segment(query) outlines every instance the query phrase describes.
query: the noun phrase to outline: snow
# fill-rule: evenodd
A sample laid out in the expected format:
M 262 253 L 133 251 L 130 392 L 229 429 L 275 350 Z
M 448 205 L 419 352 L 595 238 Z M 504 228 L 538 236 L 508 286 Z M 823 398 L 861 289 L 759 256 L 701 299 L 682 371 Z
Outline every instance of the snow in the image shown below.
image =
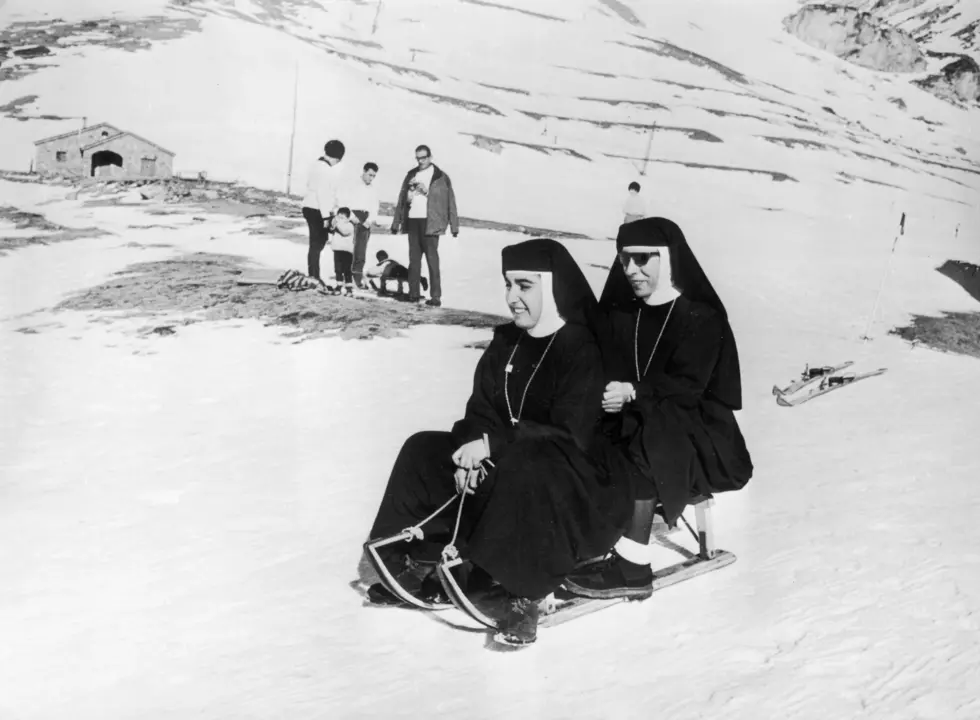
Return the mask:
M 455 183 L 464 215 L 574 229 L 601 239 L 566 242 L 598 291 L 612 257 L 611 237 L 633 168 L 600 153 L 644 154 L 644 134 L 561 125 L 561 142 L 597 158 L 593 164 L 509 147 L 500 156 L 473 148 L 461 131 L 542 143 L 541 124 L 512 109 L 695 127 L 724 136 L 722 147 L 656 134 L 654 157 L 783 171 L 798 183 L 655 163 L 643 184 L 649 207 L 679 222 L 728 308 L 739 344 L 745 400 L 739 419 L 757 470 L 745 491 L 720 495 L 714 512 L 718 544 L 739 557 L 729 568 L 541 633 L 538 644 L 520 653 L 493 653 L 459 615 L 365 608 L 351 584 L 358 579 L 361 549 L 400 443 L 418 429 L 446 429 L 462 412 L 479 352 L 464 346 L 490 334 L 465 328 L 419 327 L 394 340 L 292 342 L 275 328 L 248 321 L 190 324 L 169 337 L 139 335 L 143 318 L 51 310 L 66 294 L 98 284 L 131 264 L 197 251 L 243 255 L 268 268 L 304 268 L 305 240 L 299 231 L 274 238 L 247 234 L 257 220 L 149 216 L 135 199 L 121 207 L 91 207 L 66 188 L 0 181 L 0 202 L 70 228 L 101 227 L 106 236 L 15 249 L 0 257 L 0 638 L 0 718 L 168 718 L 583 717 L 960 719 L 980 718 L 973 680 L 980 662 L 980 549 L 976 395 L 980 388 L 978 361 L 911 346 L 886 331 L 915 314 L 977 310 L 975 300 L 934 269 L 948 258 L 980 263 L 977 176 L 915 162 L 898 144 L 955 158 L 952 147 L 980 148 L 968 114 L 883 77 L 827 59 L 815 65 L 778 26 L 791 2 L 630 5 L 646 25 L 638 30 L 587 1 L 520 4 L 570 21 L 565 24 L 468 3 L 387 3 L 375 39 L 383 49 L 335 47 L 435 73 L 439 83 L 346 61 L 295 39 L 299 31 L 365 38 L 375 8 L 348 3 L 306 5 L 282 20 L 293 35 L 257 23 L 277 8 L 258 1 L 208 4 L 201 31 L 134 53 L 75 47 L 54 68 L 0 86 L 0 104 L 35 93 L 37 113 L 99 116 L 177 150 L 182 165 L 277 188 L 284 184 L 296 62 L 302 88 L 294 189 L 325 135 L 348 138 L 349 168 L 378 159 L 382 197 L 392 198 L 416 143 L 429 141 Z M 671 113 L 597 105 L 587 111 L 578 97 L 651 99 L 649 80 L 596 78 L 552 66 L 594 68 L 733 90 L 713 71 L 606 43 L 634 31 L 710 56 L 764 81 L 798 90 L 797 110 L 833 136 L 822 140 L 907 164 L 908 171 L 864 157 L 785 148 L 754 136 L 818 137 L 798 129 L 706 114 L 703 107 L 765 115 L 766 104 L 726 93 L 655 86 Z M 447 305 L 503 314 L 499 248 L 526 235 L 466 228 L 440 242 Z M 846 360 L 888 373 L 794 409 L 778 408 L 769 391 L 811 365 Z M 0 119 L 0 165 L 26 166 L 34 139 L 61 131 L 65 123 Z M 181 13 L 160 3 L 32 3 L 8 0 L 1 13 Z M 394 83 L 500 106 L 506 117 L 478 116 L 393 88 Z M 874 130 L 856 145 L 837 130 L 844 122 L 819 111 L 826 104 Z M 369 248 L 405 260 L 404 239 L 376 229 Z M 945 125 L 929 133 L 886 100 L 892 96 Z M 167 81 L 168 94 L 135 102 L 137 87 Z M 903 187 L 836 182 L 838 170 Z M 476 81 L 531 90 L 529 98 L 475 86 Z M 780 92 L 756 83 L 753 93 L 779 100 Z M 861 341 L 880 288 L 870 341 Z M 0 239 L 26 236 L 4 222 Z

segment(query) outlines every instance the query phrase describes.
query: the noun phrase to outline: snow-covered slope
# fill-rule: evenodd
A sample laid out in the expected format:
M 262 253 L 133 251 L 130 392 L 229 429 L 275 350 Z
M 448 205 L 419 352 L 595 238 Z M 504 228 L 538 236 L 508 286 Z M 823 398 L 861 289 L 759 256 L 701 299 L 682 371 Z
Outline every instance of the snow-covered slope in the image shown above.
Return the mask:
M 463 215 L 560 228 L 606 237 L 616 223 L 626 184 L 640 176 L 649 145 L 646 191 L 654 209 L 673 207 L 680 198 L 700 194 L 722 204 L 730 201 L 791 209 L 809 206 L 818 192 L 822 204 L 845 202 L 853 182 L 882 184 L 968 203 L 980 181 L 980 144 L 973 129 L 980 112 L 952 108 L 899 78 L 863 70 L 808 48 L 785 33 L 780 23 L 794 3 L 776 0 L 746 5 L 715 2 L 649 4 L 568 0 L 516 5 L 480 0 L 384 3 L 247 0 L 143 0 L 138 3 L 9 0 L 0 10 L 7 23 L 63 21 L 47 56 L 9 59 L 1 66 L 16 77 L 0 84 L 0 166 L 28 169 L 35 139 L 79 127 L 81 116 L 131 129 L 177 152 L 176 168 L 283 190 L 287 184 L 294 81 L 299 81 L 293 188 L 302 187 L 308 163 L 331 136 L 346 140 L 348 172 L 373 159 L 383 167 L 378 181 L 384 198 L 392 200 L 417 143 L 432 145 L 436 162 L 453 177 Z M 12 49 L 25 39 L 45 40 L 16 23 L 5 29 Z M 114 22 L 117 28 L 80 26 L 84 18 Z

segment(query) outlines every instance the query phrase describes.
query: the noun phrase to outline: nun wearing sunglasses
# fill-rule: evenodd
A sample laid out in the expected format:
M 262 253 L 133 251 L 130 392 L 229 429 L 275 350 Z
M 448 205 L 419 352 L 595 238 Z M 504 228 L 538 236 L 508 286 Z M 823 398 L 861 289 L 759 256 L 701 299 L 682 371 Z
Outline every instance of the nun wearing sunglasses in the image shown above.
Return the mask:
M 617 259 L 610 271 L 599 303 L 602 320 L 597 325 L 606 381 L 599 432 L 609 475 L 630 478 L 634 511 L 624 537 L 615 544 L 612 562 L 567 578 L 564 587 L 577 594 L 590 598 L 645 597 L 652 593 L 653 576 L 646 549 L 657 504 L 661 504 L 668 523 L 673 526 L 691 496 L 741 489 L 752 476 L 753 465 L 733 411 L 741 409 L 742 399 L 738 352 L 724 305 L 704 273 L 680 228 L 668 219 L 654 217 L 621 225 L 617 239 Z

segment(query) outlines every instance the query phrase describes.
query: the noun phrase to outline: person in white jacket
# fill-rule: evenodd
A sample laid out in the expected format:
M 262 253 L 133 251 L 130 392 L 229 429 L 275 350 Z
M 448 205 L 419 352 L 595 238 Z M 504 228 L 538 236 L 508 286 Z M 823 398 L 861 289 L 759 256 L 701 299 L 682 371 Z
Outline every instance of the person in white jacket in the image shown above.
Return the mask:
M 352 268 L 354 245 L 354 226 L 351 220 L 351 211 L 346 207 L 340 207 L 332 218 L 330 228 L 332 234 L 330 243 L 334 258 L 334 267 L 336 283 L 336 291 L 340 292 L 343 283 L 343 291 L 348 295 L 353 295 L 353 279 Z
M 303 201 L 303 215 L 307 222 L 310 236 L 308 258 L 308 275 L 320 280 L 320 255 L 328 240 L 328 233 L 333 216 L 340 205 L 339 196 L 341 182 L 339 164 L 345 155 L 345 146 L 341 141 L 334 139 L 325 144 L 324 153 L 312 166 L 308 175 L 307 191 Z

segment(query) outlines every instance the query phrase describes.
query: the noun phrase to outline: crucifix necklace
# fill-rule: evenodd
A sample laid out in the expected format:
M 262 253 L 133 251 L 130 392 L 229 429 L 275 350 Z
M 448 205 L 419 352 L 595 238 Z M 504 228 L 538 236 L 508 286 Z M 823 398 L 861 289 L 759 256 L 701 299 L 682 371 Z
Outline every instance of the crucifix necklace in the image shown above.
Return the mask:
M 524 404 L 529 387 L 542 363 L 548 351 L 552 345 L 559 331 L 555 331 L 548 343 L 537 364 L 533 366 L 533 370 L 523 392 L 518 410 L 517 416 L 515 417 L 510 403 L 508 383 L 509 377 L 513 370 L 513 360 L 520 342 L 520 336 L 518 339 L 505 367 L 504 390 L 505 397 L 509 418 L 512 426 L 517 426 L 523 411 Z
M 665 320 L 648 359 L 642 377 L 639 368 L 638 341 L 640 320 L 642 312 L 642 306 L 638 311 L 634 340 L 634 356 L 637 382 L 639 383 L 642 379 L 646 375 L 670 317 L 676 301 L 676 297 L 672 301 Z

